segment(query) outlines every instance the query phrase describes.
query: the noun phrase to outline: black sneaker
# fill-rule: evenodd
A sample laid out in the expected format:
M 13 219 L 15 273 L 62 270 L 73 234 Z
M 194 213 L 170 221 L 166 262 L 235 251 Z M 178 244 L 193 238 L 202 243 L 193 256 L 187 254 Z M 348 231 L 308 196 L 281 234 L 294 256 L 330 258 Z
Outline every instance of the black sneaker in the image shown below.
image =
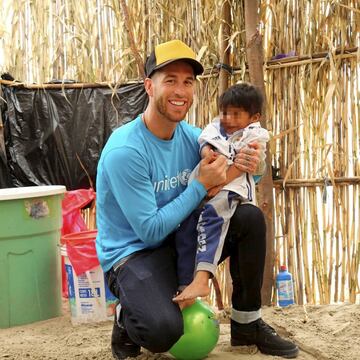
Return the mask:
M 261 318 L 248 324 L 241 324 L 231 320 L 231 346 L 253 345 L 255 344 L 262 353 L 270 355 L 275 355 L 287 358 L 293 358 L 297 357 L 299 350 L 297 346 L 293 343 L 280 337 L 272 327 L 265 323 Z
M 123 360 L 127 358 L 136 357 L 140 355 L 140 351 L 141 347 L 133 342 L 130 338 L 125 328 L 122 324 L 118 325 L 117 319 L 115 314 L 114 318 L 114 322 L 111 340 L 111 347 L 112 353 L 114 358 L 118 360 Z

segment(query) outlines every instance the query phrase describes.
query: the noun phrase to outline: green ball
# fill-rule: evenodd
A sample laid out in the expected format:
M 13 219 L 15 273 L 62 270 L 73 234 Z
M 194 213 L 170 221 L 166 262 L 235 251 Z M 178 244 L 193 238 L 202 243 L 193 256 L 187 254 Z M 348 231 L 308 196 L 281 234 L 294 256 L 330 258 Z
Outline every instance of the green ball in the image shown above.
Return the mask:
M 197 300 L 194 304 L 182 310 L 184 325 L 184 333 L 178 341 L 173 346 L 169 351 L 176 359 L 183 360 L 197 360 L 205 358 L 215 347 L 219 338 L 219 322 L 215 319 L 215 315 L 212 309 L 199 300 Z

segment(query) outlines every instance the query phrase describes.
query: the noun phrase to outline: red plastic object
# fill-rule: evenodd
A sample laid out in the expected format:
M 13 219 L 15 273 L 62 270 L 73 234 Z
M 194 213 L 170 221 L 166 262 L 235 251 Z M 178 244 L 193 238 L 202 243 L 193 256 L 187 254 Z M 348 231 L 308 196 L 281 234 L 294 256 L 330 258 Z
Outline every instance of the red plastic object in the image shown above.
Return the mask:
M 96 194 L 94 190 L 90 188 L 91 189 L 82 189 L 71 191 L 66 192 L 62 202 L 63 222 L 62 235 L 88 230 L 85 222 L 81 214 L 81 209 L 87 205 L 96 198 Z M 62 272 L 62 293 L 63 297 L 68 298 L 68 293 L 66 275 L 64 264 L 64 259 L 63 256 L 61 260 Z M 64 243 L 61 237 L 61 244 L 65 244 Z
M 97 230 L 92 230 L 88 231 L 84 231 L 76 233 L 64 235 L 62 239 L 66 246 L 67 254 L 69 258 L 71 264 L 77 276 L 98 266 L 99 266 L 99 262 L 97 256 L 95 245 L 95 241 L 97 233 Z
M 81 214 L 81 209 L 83 208 L 96 198 L 96 192 L 92 189 L 80 189 L 78 190 L 70 191 L 66 193 L 62 202 L 63 220 L 62 235 L 64 235 L 81 231 L 88 230 L 84 220 Z

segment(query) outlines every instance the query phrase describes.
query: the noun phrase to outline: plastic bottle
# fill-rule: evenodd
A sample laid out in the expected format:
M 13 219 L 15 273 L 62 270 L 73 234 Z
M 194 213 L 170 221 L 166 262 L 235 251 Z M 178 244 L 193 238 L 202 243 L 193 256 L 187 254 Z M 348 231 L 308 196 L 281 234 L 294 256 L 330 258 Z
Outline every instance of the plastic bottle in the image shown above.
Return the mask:
M 280 265 L 280 270 L 276 277 L 276 283 L 278 298 L 278 302 L 279 306 L 283 307 L 288 306 L 292 304 L 294 304 L 294 299 L 293 282 L 291 273 L 288 272 L 286 266 L 282 265 L 281 267 Z

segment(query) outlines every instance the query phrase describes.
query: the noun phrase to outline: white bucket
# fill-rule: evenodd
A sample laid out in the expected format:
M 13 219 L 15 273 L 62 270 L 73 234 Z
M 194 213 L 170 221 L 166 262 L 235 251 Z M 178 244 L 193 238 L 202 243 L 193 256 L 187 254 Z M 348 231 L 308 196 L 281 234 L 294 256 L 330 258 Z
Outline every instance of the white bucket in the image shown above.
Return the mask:
M 101 266 L 99 266 L 78 276 L 75 273 L 67 255 L 66 247 L 61 245 L 61 254 L 64 258 L 68 290 L 68 297 L 71 314 L 71 321 L 73 325 L 89 322 L 96 322 L 109 320 L 113 320 L 117 298 L 111 293 L 106 284 L 103 271 L 102 272 Z

